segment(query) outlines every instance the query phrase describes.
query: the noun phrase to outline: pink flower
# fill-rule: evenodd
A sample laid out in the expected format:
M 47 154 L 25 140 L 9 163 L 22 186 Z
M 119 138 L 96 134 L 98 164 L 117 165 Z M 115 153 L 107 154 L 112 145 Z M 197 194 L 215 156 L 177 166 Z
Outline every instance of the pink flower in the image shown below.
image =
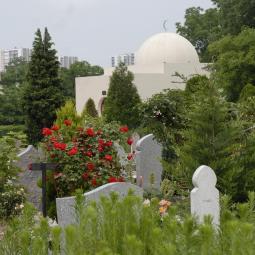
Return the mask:
M 133 158 L 133 154 L 131 153 L 129 153 L 127 157 L 128 160 L 131 160 Z

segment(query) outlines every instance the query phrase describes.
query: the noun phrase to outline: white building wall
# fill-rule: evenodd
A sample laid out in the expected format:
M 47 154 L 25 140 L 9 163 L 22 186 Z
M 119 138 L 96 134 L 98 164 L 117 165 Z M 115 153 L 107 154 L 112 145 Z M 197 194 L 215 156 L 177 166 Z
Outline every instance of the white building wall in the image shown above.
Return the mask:
M 134 83 L 142 100 L 145 100 L 149 98 L 153 95 L 161 92 L 165 89 L 185 89 L 185 83 L 180 77 L 173 75 L 177 72 L 182 75 L 190 79 L 192 76 L 197 74 L 209 76 L 209 72 L 204 69 L 207 64 L 197 63 L 199 64 L 184 63 L 186 64 L 170 64 L 166 63 L 159 66 L 152 67 L 138 66 L 131 66 L 127 68 L 134 73 Z M 108 89 L 110 77 L 114 68 L 109 68 L 105 70 L 105 74 L 100 76 L 86 77 L 76 77 L 76 108 L 78 113 L 81 113 L 85 104 L 90 96 L 94 101 L 97 108 L 103 96 L 101 91 L 107 91 Z M 152 69 L 154 70 L 154 73 L 151 73 Z M 155 70 L 158 70 L 158 73 L 155 73 Z M 100 111 L 99 106 L 97 109 Z

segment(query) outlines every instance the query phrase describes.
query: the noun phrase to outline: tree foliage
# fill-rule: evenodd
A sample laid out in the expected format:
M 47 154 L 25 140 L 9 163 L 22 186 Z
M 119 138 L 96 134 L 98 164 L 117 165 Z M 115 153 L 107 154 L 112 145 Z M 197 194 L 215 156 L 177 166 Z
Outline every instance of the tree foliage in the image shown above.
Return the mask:
M 37 144 L 42 138 L 41 129 L 44 127 L 50 127 L 56 118 L 56 110 L 63 104 L 63 91 L 60 80 L 58 75 L 59 65 L 56 55 L 56 50 L 52 48 L 53 43 L 51 42 L 51 38 L 48 32 L 47 28 L 45 28 L 43 40 L 40 30 L 38 29 L 35 35 L 35 39 L 33 43 L 33 50 L 29 67 L 27 79 L 28 79 L 28 83 L 24 91 L 23 98 L 23 102 L 26 119 L 26 131 L 28 138 L 29 144 Z
M 240 33 L 244 27 L 246 27 L 255 28 L 255 15 L 254 17 L 255 9 L 255 1 L 253 0 L 214 0 L 212 1 L 216 4 L 218 11 L 219 9 L 219 19 L 220 25 L 223 35 L 236 35 Z
M 123 63 L 120 63 L 118 67 L 114 71 L 111 76 L 110 81 L 108 92 L 103 113 L 105 117 L 107 122 L 115 121 L 119 121 L 121 124 L 125 124 L 131 127 L 136 127 L 139 122 L 138 112 L 135 108 L 140 102 L 140 98 L 138 94 L 137 89 L 133 83 L 134 77 L 133 73 L 131 73 Z
M 215 77 L 218 82 L 223 89 L 228 101 L 237 101 L 243 88 L 248 84 L 255 86 L 255 46 L 255 29 L 246 29 L 236 36 L 227 36 L 209 46 L 209 49 L 212 55 L 214 55 L 216 60 L 214 65 L 215 71 Z
M 82 113 L 82 116 L 88 115 L 92 117 L 98 117 L 98 113 L 96 109 L 94 100 L 91 98 L 89 98 L 86 103 L 84 109 Z
M 208 9 L 204 11 L 201 7 L 191 7 L 186 10 L 185 17 L 185 21 L 183 25 L 180 22 L 176 23 L 177 31 L 181 35 L 190 41 L 195 47 L 199 55 L 202 62 L 210 62 L 211 58 L 208 53 L 207 48 L 210 43 L 215 41 L 220 38 L 221 33 L 219 25 L 218 16 L 218 10 L 214 8 Z
M 70 98 L 74 98 L 75 94 L 75 79 L 76 77 L 80 77 L 93 76 L 102 75 L 104 71 L 103 70 L 100 66 L 94 65 L 96 66 L 91 65 L 86 61 L 78 61 L 71 65 L 69 69 L 65 68 L 61 68 L 60 71 L 60 77 L 62 81 L 64 90 L 64 93 L 65 97 Z
M 26 77 L 28 69 L 28 63 L 22 58 L 14 58 L 6 67 L 6 71 L 1 73 L 1 77 L 0 84 L 4 86 L 8 86 L 23 85 L 26 81 Z

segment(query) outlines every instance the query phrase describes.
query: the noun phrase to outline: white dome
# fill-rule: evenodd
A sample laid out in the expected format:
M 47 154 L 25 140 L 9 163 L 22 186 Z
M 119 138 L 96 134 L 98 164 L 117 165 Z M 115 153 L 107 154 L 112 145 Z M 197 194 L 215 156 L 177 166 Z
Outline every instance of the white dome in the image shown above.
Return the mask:
M 198 63 L 199 59 L 198 55 L 194 47 L 188 40 L 181 36 L 175 33 L 171 33 L 165 32 L 167 33 L 160 33 L 153 36 L 146 40 L 141 46 L 136 54 L 135 63 L 137 65 L 153 65 L 162 64 L 163 62 L 170 63 Z

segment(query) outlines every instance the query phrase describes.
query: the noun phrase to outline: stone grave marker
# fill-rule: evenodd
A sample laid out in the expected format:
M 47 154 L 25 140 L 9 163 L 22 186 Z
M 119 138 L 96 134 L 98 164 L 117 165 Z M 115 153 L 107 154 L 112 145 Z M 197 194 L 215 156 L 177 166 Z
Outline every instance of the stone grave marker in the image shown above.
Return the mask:
M 217 178 L 213 170 L 207 166 L 203 165 L 198 168 L 193 175 L 192 181 L 195 188 L 191 192 L 191 214 L 198 218 L 199 222 L 202 223 L 205 215 L 210 215 L 213 217 L 213 225 L 219 225 L 220 213 L 219 196 L 219 192 L 215 186 L 217 182 Z
M 19 172 L 18 182 L 26 188 L 28 194 L 27 197 L 28 201 L 34 204 L 35 207 L 39 210 L 41 210 L 41 196 L 42 192 L 40 188 L 39 188 L 37 184 L 37 180 L 41 177 L 41 173 L 37 172 L 33 172 L 28 169 L 29 164 L 39 161 L 42 156 L 42 152 L 38 150 L 31 145 L 29 145 L 26 149 L 17 155 L 17 160 L 15 161 L 15 165 L 22 169 L 21 170 L 20 174 Z
M 138 133 L 133 133 L 131 137 L 132 137 L 133 142 L 131 146 L 131 153 L 135 152 L 137 144 L 137 143 L 140 139 L 140 137 Z
M 150 181 L 152 174 L 154 177 L 154 181 L 153 188 L 160 189 L 161 178 L 163 169 L 160 161 L 162 152 L 162 146 L 155 140 L 153 135 L 150 134 L 143 137 L 137 142 L 136 147 L 135 157 L 136 165 L 136 171 L 137 185 L 138 185 L 145 189 L 151 189 L 151 181 Z
M 127 195 L 129 190 L 133 190 L 134 194 L 142 198 L 143 194 L 143 189 L 137 186 L 130 183 L 123 183 L 117 182 L 115 183 L 109 183 L 99 187 L 89 192 L 85 193 L 84 194 L 85 202 L 88 202 L 93 200 L 97 202 L 99 201 L 101 196 L 109 196 L 111 192 L 117 192 L 121 198 Z M 75 208 L 74 210 L 75 202 L 75 197 L 66 197 L 62 198 L 56 198 L 57 214 L 58 220 L 58 224 L 62 227 L 63 227 L 69 224 L 74 224 L 75 222 Z

